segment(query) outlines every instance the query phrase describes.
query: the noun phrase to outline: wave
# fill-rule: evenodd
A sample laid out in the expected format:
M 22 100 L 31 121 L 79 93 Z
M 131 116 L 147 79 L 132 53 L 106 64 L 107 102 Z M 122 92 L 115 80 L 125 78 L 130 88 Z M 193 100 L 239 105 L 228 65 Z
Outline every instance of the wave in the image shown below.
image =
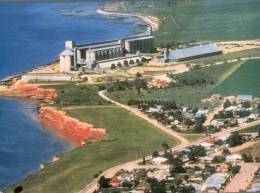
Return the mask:
M 92 16 L 96 15 L 94 11 L 93 10 L 81 9 L 61 9 L 56 11 L 58 12 L 58 13 L 63 15 L 70 16 L 82 16 L 80 17 Z

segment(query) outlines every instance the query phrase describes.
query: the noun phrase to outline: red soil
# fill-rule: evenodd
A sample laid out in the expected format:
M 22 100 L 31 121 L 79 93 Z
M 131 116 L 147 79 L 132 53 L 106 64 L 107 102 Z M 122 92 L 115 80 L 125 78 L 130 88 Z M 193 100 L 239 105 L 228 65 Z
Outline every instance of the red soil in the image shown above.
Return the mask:
M 85 143 L 85 140 L 90 139 L 100 138 L 104 136 L 105 134 L 105 129 L 98 129 L 94 128 L 94 126 L 90 124 L 81 122 L 74 118 L 67 116 L 64 112 L 60 111 L 57 110 L 51 107 L 41 107 L 39 111 L 38 118 L 41 123 L 47 128 L 54 130 L 54 132 L 71 142 L 77 146 L 81 145 Z
M 53 100 L 57 95 L 54 89 L 45 89 L 41 88 L 34 84 L 30 84 L 25 82 L 22 80 L 17 80 L 19 81 L 14 81 L 11 87 L 5 90 L 4 93 L 7 96 L 12 96 L 30 98 L 43 100 L 41 99 Z

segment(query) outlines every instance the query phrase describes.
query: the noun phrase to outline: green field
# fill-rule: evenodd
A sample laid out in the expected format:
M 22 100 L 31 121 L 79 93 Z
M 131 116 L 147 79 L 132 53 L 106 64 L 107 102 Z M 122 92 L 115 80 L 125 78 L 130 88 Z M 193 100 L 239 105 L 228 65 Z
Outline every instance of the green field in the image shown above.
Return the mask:
M 260 125 L 259 125 L 249 128 L 244 129 L 239 132 L 241 133 L 255 133 L 260 132 Z
M 97 95 L 99 94 L 97 94 L 99 87 L 94 85 L 78 85 L 74 83 L 70 83 L 72 84 L 58 85 L 48 86 L 44 86 L 44 88 L 50 88 L 55 89 L 58 95 L 59 96 L 55 98 L 55 106 L 58 107 L 74 106 L 83 105 L 106 105 L 111 104 Z
M 206 135 L 204 134 L 186 134 L 182 136 L 185 137 L 188 141 L 193 142 L 206 137 Z
M 239 69 L 212 91 L 212 93 L 219 93 L 223 95 L 234 95 L 245 94 L 252 95 L 256 97 L 260 97 L 260 83 L 259 85 L 260 79 L 260 75 L 259 77 L 260 71 L 260 60 L 252 60 L 243 64 Z
M 172 146 L 176 145 L 176 141 L 144 121 L 130 114 L 123 109 L 117 108 L 103 107 L 105 108 L 90 108 L 74 110 L 69 111 L 69 115 L 78 118 L 82 121 L 92 123 L 99 128 L 108 128 L 107 136 L 98 140 L 91 140 L 86 145 L 58 157 L 62 157 L 58 162 L 51 163 L 42 171 L 29 177 L 14 186 L 22 185 L 26 193 L 70 193 L 77 192 L 94 179 L 93 176 L 99 172 L 121 163 L 137 159 L 150 154 L 155 150 L 161 150 L 161 144 L 165 142 Z M 7 192 L 12 192 L 12 187 L 10 187 Z
M 240 51 L 232 53 L 226 54 L 217 55 L 208 57 L 205 57 L 188 61 L 185 63 L 190 64 L 213 64 L 219 62 L 224 62 L 230 60 L 243 58 L 256 57 L 260 57 L 260 48 L 255 48 L 253 49 Z
M 136 3 L 131 2 L 126 6 L 130 12 L 138 12 L 158 17 L 162 22 L 160 30 L 155 33 L 157 43 L 168 43 L 172 41 L 212 41 L 233 40 L 256 39 L 260 38 L 260 17 L 259 13 L 260 7 L 260 0 L 184 0 L 186 1 L 177 0 L 175 4 L 169 4 L 170 1 L 165 1 L 166 3 L 159 1 L 154 1 L 157 3 L 151 4 L 149 0 L 141 5 L 138 0 Z
M 260 151 L 260 143 L 259 143 L 255 144 L 255 145 L 248 148 L 242 151 L 241 153 L 246 153 L 250 154 L 254 157 L 258 157 L 259 159 Z
M 215 83 L 214 85 L 208 84 L 210 85 L 194 86 L 189 86 L 183 87 L 185 86 L 176 87 L 165 89 L 154 89 L 146 91 L 146 90 L 142 91 L 141 95 L 137 94 L 136 90 L 132 90 L 116 91 L 107 94 L 112 98 L 123 103 L 127 103 L 131 99 L 139 99 L 141 100 L 146 99 L 169 100 L 175 100 L 177 104 L 182 104 L 192 106 L 206 106 L 213 107 L 217 104 L 212 103 L 208 104 L 202 104 L 200 100 L 210 95 L 212 91 L 216 86 L 226 79 L 229 75 L 235 71 L 240 67 L 241 63 L 235 63 L 233 64 L 226 64 L 215 66 L 208 67 L 199 69 L 200 72 L 209 76 L 211 76 Z M 194 73 L 190 71 L 186 73 Z M 182 76 L 181 74 L 176 76 Z

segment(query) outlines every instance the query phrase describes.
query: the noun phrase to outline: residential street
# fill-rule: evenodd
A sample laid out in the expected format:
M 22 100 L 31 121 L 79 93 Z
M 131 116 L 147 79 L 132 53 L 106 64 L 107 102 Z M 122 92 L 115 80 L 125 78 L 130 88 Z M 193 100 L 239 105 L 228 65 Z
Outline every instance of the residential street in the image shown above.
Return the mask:
M 172 149 L 173 151 L 181 148 L 199 144 L 206 140 L 207 139 L 214 137 L 218 137 L 232 132 L 237 131 L 260 124 L 260 120 L 253 122 L 245 124 L 243 124 L 237 127 L 226 129 L 202 139 L 200 139 L 194 142 L 190 142 L 186 139 L 180 134 L 168 128 L 167 128 L 155 120 L 150 118 L 146 115 L 137 109 L 131 107 L 120 103 L 113 100 L 107 97 L 105 94 L 106 91 L 103 90 L 98 92 L 99 96 L 108 101 L 129 111 L 135 115 L 143 119 L 152 124 L 157 128 L 161 130 L 166 133 L 173 138 L 178 140 L 178 144 L 173 148 Z M 136 167 L 138 163 L 142 161 L 142 157 L 140 159 L 119 165 L 111 168 L 105 171 L 89 184 L 81 191 L 78 193 L 93 193 L 98 187 L 97 180 L 98 182 L 99 177 L 103 176 L 108 177 L 108 178 L 113 176 L 119 171 L 122 169 L 132 168 Z M 251 167 L 251 165 L 244 165 L 243 167 L 254 170 L 255 167 Z M 248 176 L 249 175 L 243 172 L 241 178 L 246 176 L 247 178 Z M 151 155 L 145 158 L 150 160 Z M 235 183 L 240 183 L 242 187 L 242 183 L 238 182 Z M 243 169 L 240 171 L 244 171 Z M 234 185 L 229 185 L 232 186 Z

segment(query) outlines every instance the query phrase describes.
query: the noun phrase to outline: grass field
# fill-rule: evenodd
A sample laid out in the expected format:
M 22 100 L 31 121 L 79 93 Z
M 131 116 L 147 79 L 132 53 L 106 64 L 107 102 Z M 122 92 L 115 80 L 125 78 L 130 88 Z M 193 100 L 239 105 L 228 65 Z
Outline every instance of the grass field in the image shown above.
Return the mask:
M 250 154 L 254 157 L 259 157 L 260 153 L 260 142 L 256 144 L 255 145 L 248 148 L 242 151 L 241 153 L 246 153 Z
M 156 41 L 158 44 L 163 43 L 169 43 L 173 41 L 211 41 L 234 40 L 255 39 L 260 38 L 260 17 L 259 13 L 260 7 L 260 2 L 257 0 L 250 0 L 246 1 L 242 0 L 195 0 L 178 1 L 174 4 L 169 5 L 166 0 L 164 4 L 160 1 L 156 1 L 152 7 L 149 1 L 145 4 L 131 3 L 127 6 L 130 12 L 138 12 L 158 17 L 161 21 L 161 29 L 155 33 Z
M 212 91 L 212 93 L 219 93 L 223 95 L 234 95 L 245 94 L 252 95 L 256 97 L 260 97 L 260 84 L 259 86 L 260 79 L 260 75 L 259 77 L 260 71 L 260 60 L 252 60 L 243 64 L 239 69 Z
M 151 154 L 155 150 L 160 150 L 162 142 L 165 142 L 172 146 L 177 143 L 173 139 L 140 119 L 119 108 L 103 107 L 105 108 L 88 108 L 68 111 L 70 115 L 84 121 L 95 124 L 98 128 L 107 128 L 108 130 L 107 136 L 98 140 L 91 140 L 85 145 L 61 156 L 60 160 L 56 162 L 48 164 L 46 168 L 40 172 L 27 178 L 16 185 L 22 185 L 26 193 L 71 193 L 76 192 L 83 188 L 87 183 L 91 182 L 94 178 L 93 176 L 99 172 L 109 168 L 115 165 Z M 13 187 L 10 187 L 7 192 L 11 192 Z
M 202 104 L 200 100 L 210 95 L 212 91 L 216 86 L 226 79 L 229 75 L 235 71 L 240 67 L 241 63 L 235 63 L 233 64 L 226 64 L 215 66 L 208 67 L 200 69 L 199 71 L 210 76 L 215 80 L 216 84 L 214 85 L 210 85 L 182 87 L 176 87 L 165 89 L 157 89 L 146 91 L 142 91 L 141 95 L 137 94 L 136 90 L 117 91 L 109 93 L 109 96 L 114 99 L 123 103 L 127 103 L 129 99 L 142 99 L 175 100 L 179 104 L 183 104 L 191 106 L 213 106 L 217 105 L 213 103 L 207 104 Z M 191 71 L 187 73 L 192 73 Z M 180 76 L 182 75 L 177 75 Z
M 190 141 L 191 142 L 193 142 L 206 137 L 206 135 L 204 134 L 187 134 L 182 136 L 184 137 Z
M 94 85 L 78 85 L 74 83 L 70 83 L 72 84 L 59 85 L 49 86 L 43 86 L 47 88 L 52 88 L 56 90 L 58 95 L 58 96 L 55 100 L 55 105 L 58 107 L 74 106 L 74 105 L 78 106 L 79 105 L 108 105 L 109 103 L 101 98 L 102 97 L 99 97 L 97 93 L 99 89 L 99 87 Z
M 207 57 L 202 58 L 189 61 L 185 62 L 188 64 L 211 64 L 219 62 L 224 62 L 230 60 L 243 58 L 256 57 L 260 57 L 260 48 L 253 48 L 255 49 L 251 49 L 242 51 L 234 52 L 235 53 L 224 54 Z
M 260 132 L 260 125 L 259 125 L 249 128 L 244 129 L 239 132 L 241 133 L 253 133 Z

